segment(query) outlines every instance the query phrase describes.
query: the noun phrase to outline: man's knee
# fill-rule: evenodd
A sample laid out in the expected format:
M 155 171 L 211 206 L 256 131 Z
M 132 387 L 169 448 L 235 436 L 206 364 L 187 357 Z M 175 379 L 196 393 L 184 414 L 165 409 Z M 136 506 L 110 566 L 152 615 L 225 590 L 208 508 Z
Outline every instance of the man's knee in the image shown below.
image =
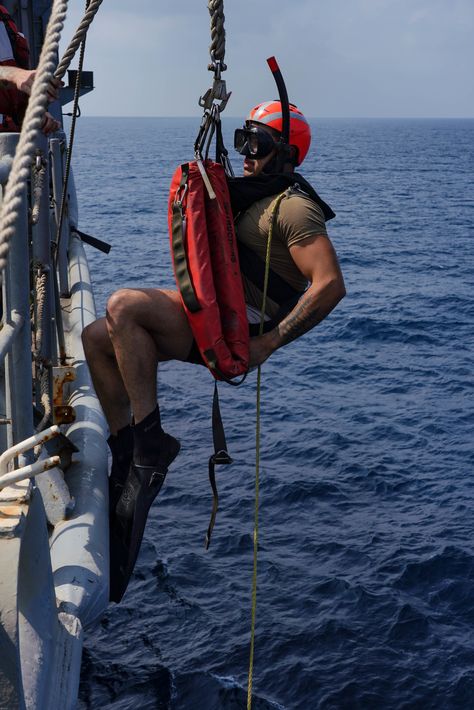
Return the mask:
M 107 352 L 109 341 L 107 332 L 104 323 L 104 319 L 99 319 L 85 327 L 81 334 L 85 355 L 88 360 L 95 355 L 102 351 Z
M 133 312 L 136 305 L 137 296 L 137 292 L 132 289 L 123 288 L 114 292 L 108 300 L 106 310 L 106 315 L 108 327 L 113 329 L 120 328 L 125 322 L 130 320 L 133 316 Z

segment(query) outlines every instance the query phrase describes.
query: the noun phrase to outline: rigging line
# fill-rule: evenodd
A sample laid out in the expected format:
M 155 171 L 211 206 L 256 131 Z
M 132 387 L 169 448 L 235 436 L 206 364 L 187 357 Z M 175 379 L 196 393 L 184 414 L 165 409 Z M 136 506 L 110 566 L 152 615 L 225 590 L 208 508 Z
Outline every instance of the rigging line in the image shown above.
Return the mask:
M 225 31 L 224 26 L 225 16 L 223 10 L 223 0 L 208 0 L 208 9 L 211 16 L 211 38 L 210 53 L 212 61 L 219 60 L 222 62 L 222 69 L 225 69 L 224 61 L 225 53 Z M 211 64 L 209 68 L 212 71 L 214 68 Z
M 72 153 L 74 141 L 76 124 L 78 113 L 78 106 L 83 65 L 85 50 L 86 36 L 84 36 L 81 44 L 78 68 L 76 78 L 74 93 L 74 98 L 70 134 L 67 151 L 66 158 L 65 172 L 63 182 L 59 219 L 57 227 L 55 250 L 56 248 L 55 261 L 57 266 L 63 224 L 66 205 L 67 193 L 71 165 Z
M 252 704 L 253 671 L 255 642 L 255 630 L 257 595 L 257 574 L 258 552 L 260 471 L 261 395 L 261 365 L 259 365 L 257 372 L 256 417 L 256 455 L 255 478 L 255 502 L 253 546 L 252 604 L 251 613 L 251 629 L 247 703 L 247 710 L 251 710 Z M 286 194 L 286 190 L 276 198 L 271 215 L 267 244 L 265 263 L 265 269 L 259 329 L 259 337 L 263 334 L 265 311 L 268 287 L 272 238 L 280 204 Z
M 88 0 L 86 7 L 86 12 L 60 62 L 59 63 L 55 72 L 55 76 L 58 80 L 63 78 L 77 50 L 85 37 L 90 26 L 103 0 Z

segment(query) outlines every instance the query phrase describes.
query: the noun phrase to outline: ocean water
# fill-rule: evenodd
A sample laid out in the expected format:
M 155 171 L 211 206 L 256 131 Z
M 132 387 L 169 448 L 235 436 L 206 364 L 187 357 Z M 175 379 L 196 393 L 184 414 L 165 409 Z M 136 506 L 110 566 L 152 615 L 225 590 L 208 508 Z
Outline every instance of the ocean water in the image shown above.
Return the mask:
M 473 370 L 474 323 L 473 164 L 474 120 L 322 120 L 314 122 L 315 146 L 302 171 L 338 214 L 328 226 L 344 273 L 348 295 L 325 321 L 302 339 L 277 352 L 263 367 L 260 536 L 253 708 L 260 710 L 474 708 L 474 393 Z M 255 452 L 255 373 L 239 389 L 221 386 L 222 408 L 233 466 L 219 468 L 220 509 L 211 547 L 204 551 L 204 539 L 212 504 L 206 464 L 212 448 L 210 422 L 212 379 L 203 368 L 169 362 L 159 370 L 159 390 L 165 428 L 182 440 L 182 450 L 151 513 L 137 567 L 122 604 L 111 605 L 99 626 L 86 635 L 79 708 L 229 710 L 245 707 L 250 628 Z M 109 295 L 118 287 L 173 285 L 166 227 L 167 190 L 174 166 L 190 157 L 199 119 L 79 119 L 74 168 L 80 204 L 80 229 L 114 244 L 108 257 L 87 247 L 100 314 Z M 228 138 L 239 122 L 227 119 L 224 130 Z

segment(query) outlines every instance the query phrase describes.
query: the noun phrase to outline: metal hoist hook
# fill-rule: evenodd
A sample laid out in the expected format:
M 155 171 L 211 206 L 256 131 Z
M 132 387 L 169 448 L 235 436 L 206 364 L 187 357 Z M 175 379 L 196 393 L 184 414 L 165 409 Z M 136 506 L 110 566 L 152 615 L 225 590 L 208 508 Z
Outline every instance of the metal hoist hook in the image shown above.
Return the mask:
M 217 107 L 220 114 L 225 108 L 232 92 L 227 92 L 226 83 L 221 77 L 222 72 L 226 70 L 227 67 L 223 61 L 215 59 L 213 51 L 211 53 L 211 62 L 208 67 L 208 70 L 214 71 L 214 78 L 212 87 L 207 90 L 204 95 L 200 97 L 198 102 L 199 106 L 205 110 L 209 111 L 213 108 L 215 100 L 220 102 Z
M 204 170 L 202 162 L 208 159 L 210 146 L 214 136 L 216 144 L 216 161 L 221 163 L 224 167 L 226 174 L 233 176 L 232 167 L 222 137 L 221 114 L 225 109 L 231 95 L 227 90 L 226 83 L 222 78 L 222 73 L 228 68 L 224 62 L 225 46 L 225 38 L 223 4 L 223 0 L 208 0 L 208 7 L 211 17 L 211 33 L 210 62 L 207 69 L 213 72 L 214 76 L 212 85 L 204 94 L 199 97 L 198 104 L 203 110 L 203 115 L 200 127 L 194 146 L 195 157 L 203 174 Z

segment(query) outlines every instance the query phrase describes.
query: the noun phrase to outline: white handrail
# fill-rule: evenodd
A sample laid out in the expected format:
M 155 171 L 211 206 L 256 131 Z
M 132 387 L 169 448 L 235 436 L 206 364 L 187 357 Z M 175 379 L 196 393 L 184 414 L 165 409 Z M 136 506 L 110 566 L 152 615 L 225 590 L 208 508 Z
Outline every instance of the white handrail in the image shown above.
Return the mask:
M 23 480 L 40 474 L 59 465 L 60 461 L 60 456 L 54 456 L 46 459 L 42 459 L 33 463 L 11 472 L 7 473 L 0 477 L 0 490 L 6 487 Z
M 19 454 L 24 452 L 57 436 L 60 432 L 59 426 L 53 425 L 47 429 L 32 436 L 16 444 L 4 451 L 0 457 L 0 481 L 4 480 L 2 475 L 6 473 L 8 463 Z M 23 470 L 29 467 L 27 466 L 18 470 Z M 57 465 L 59 462 L 59 458 L 58 461 L 52 465 Z

